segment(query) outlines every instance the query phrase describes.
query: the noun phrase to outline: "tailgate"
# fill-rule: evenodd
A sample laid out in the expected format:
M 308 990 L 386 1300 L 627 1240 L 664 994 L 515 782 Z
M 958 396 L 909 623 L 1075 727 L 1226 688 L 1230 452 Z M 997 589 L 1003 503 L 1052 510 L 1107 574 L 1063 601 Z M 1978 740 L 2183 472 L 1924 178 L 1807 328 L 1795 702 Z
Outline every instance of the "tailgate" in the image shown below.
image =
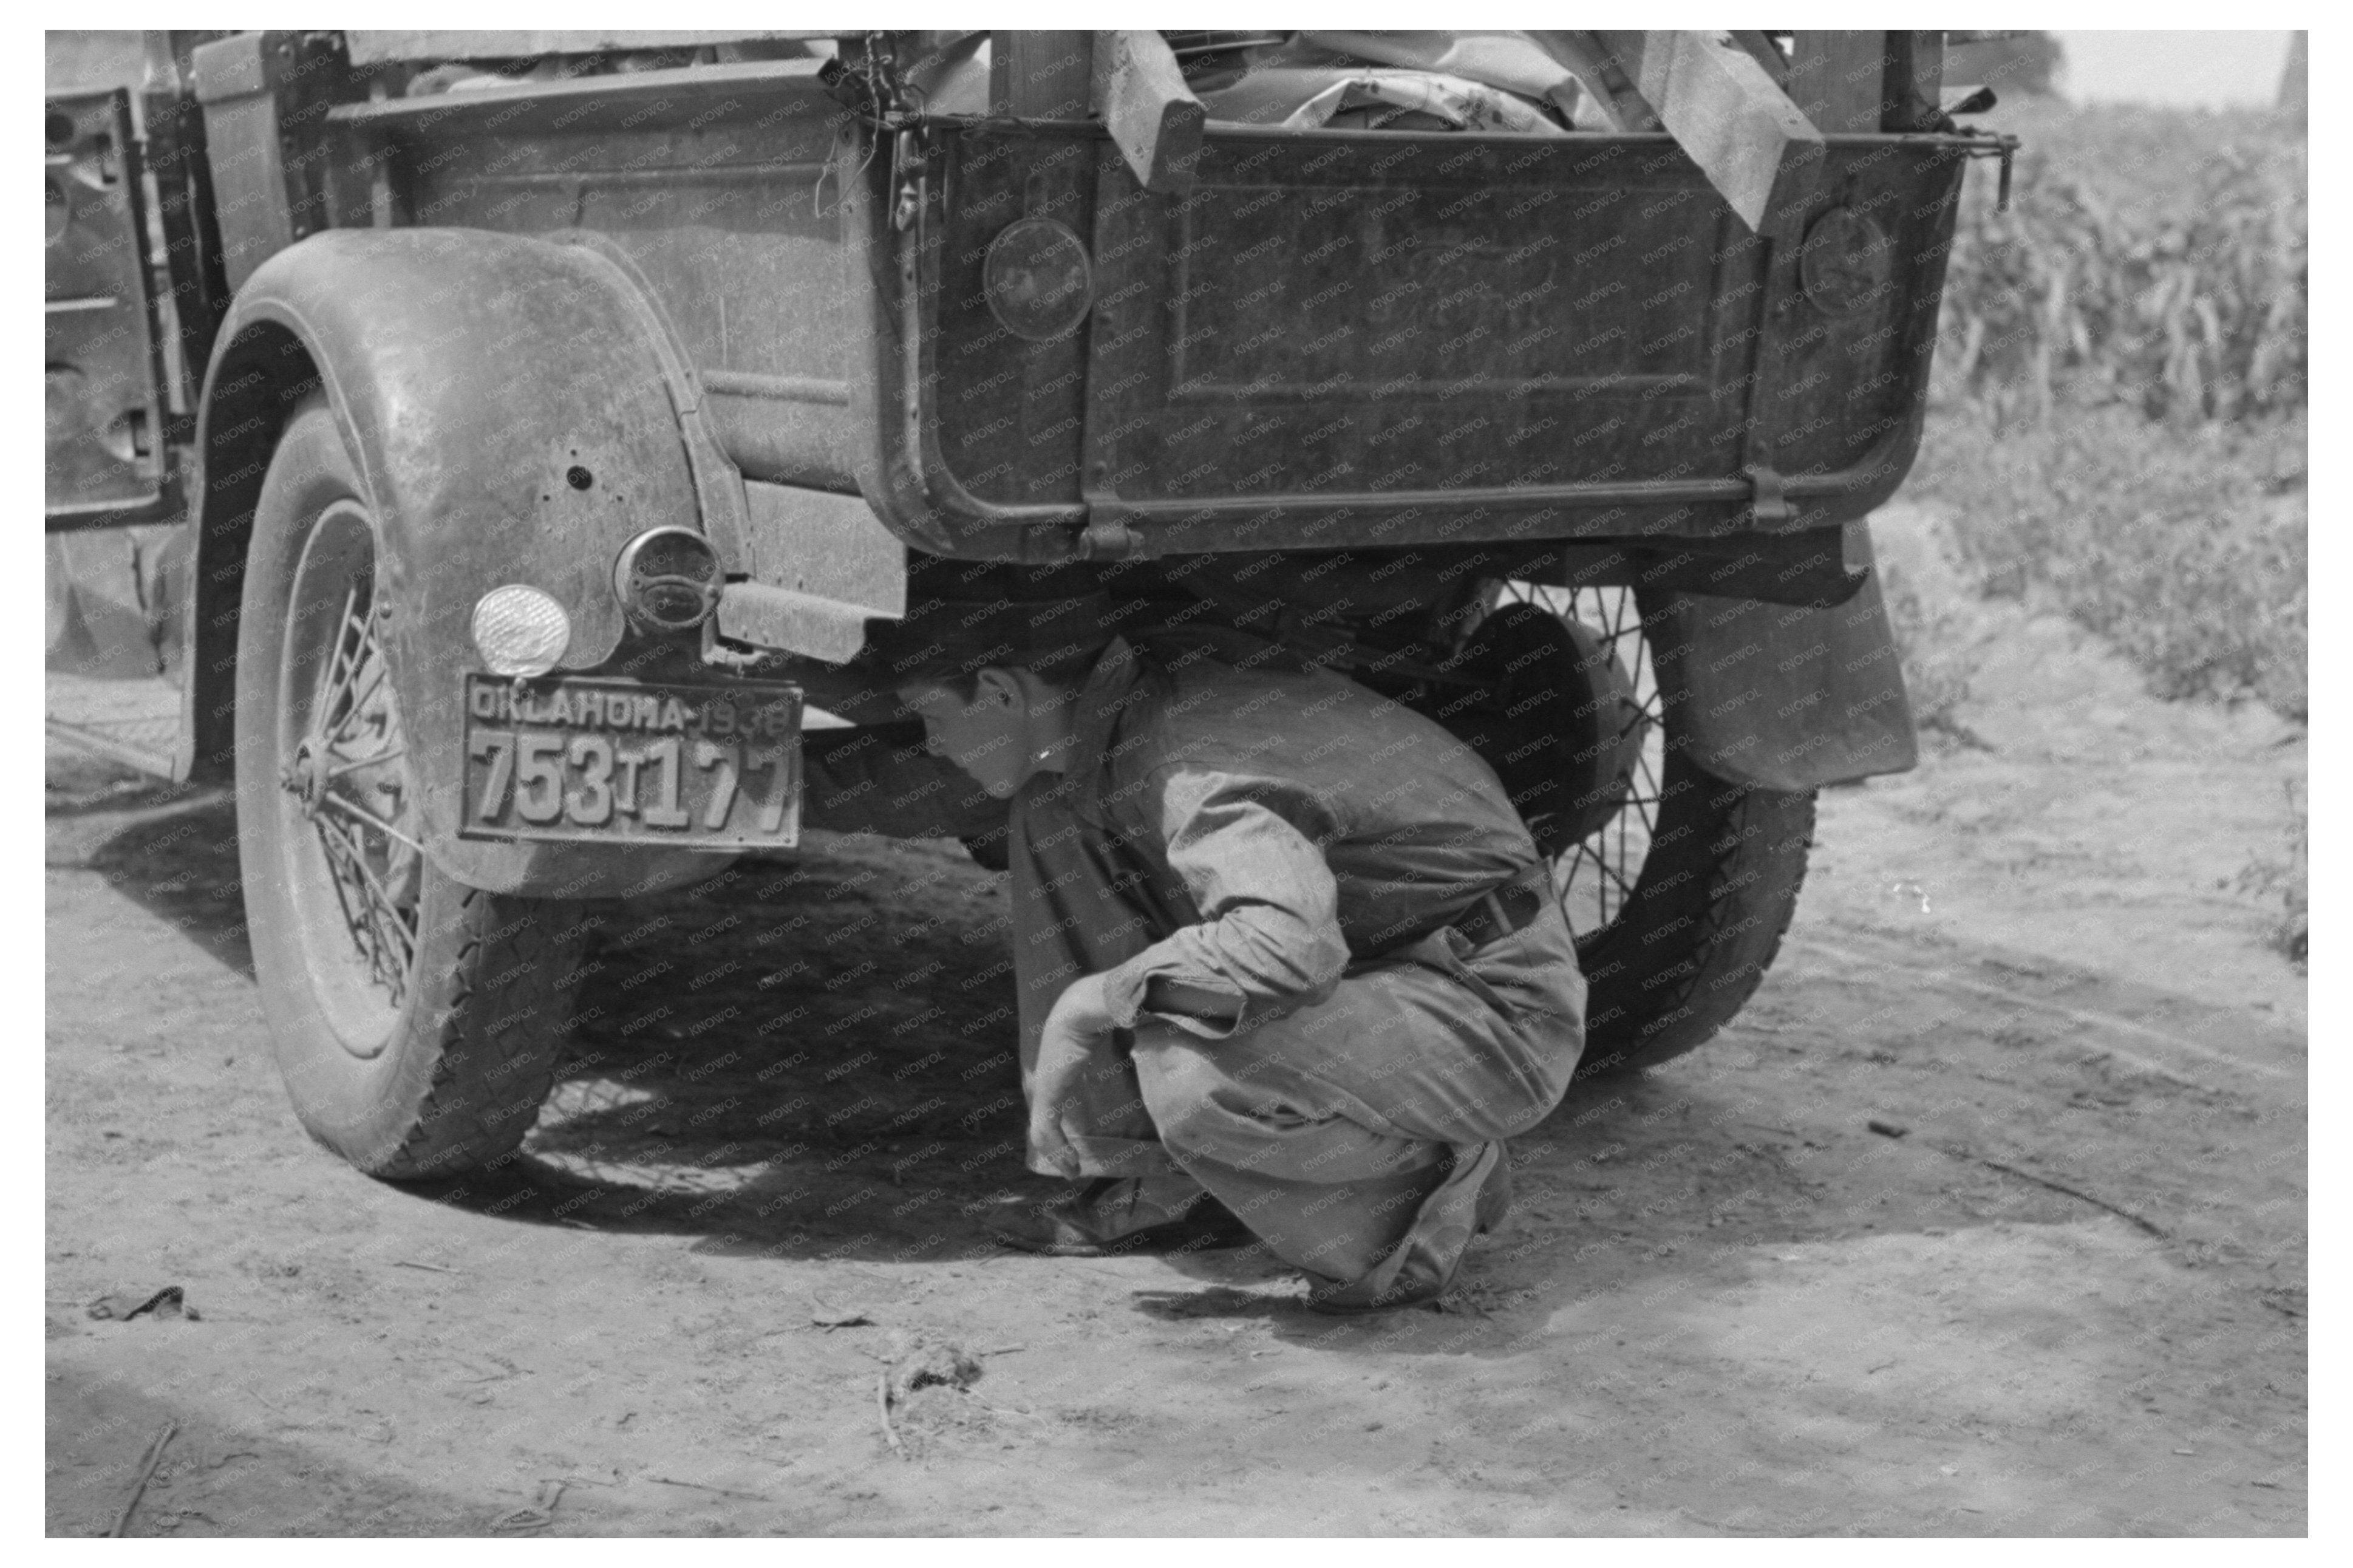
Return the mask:
M 1900 482 L 1915 444 L 1963 151 L 1947 137 L 1833 136 L 1815 202 L 1788 233 L 1752 237 L 1672 141 L 1662 136 L 1509 137 L 1211 130 L 1194 190 L 1176 197 L 1141 193 L 1109 143 L 1022 143 L 971 128 L 949 142 L 932 366 L 939 458 L 976 501 L 1003 505 L 1082 502 L 1091 523 L 1124 527 L 1148 552 L 1498 537 L 1701 534 L 1819 526 L 1860 515 Z M 1094 306 L 1084 330 L 1058 344 L 1010 341 L 987 313 L 977 259 L 1008 221 L 1046 213 L 1092 238 Z

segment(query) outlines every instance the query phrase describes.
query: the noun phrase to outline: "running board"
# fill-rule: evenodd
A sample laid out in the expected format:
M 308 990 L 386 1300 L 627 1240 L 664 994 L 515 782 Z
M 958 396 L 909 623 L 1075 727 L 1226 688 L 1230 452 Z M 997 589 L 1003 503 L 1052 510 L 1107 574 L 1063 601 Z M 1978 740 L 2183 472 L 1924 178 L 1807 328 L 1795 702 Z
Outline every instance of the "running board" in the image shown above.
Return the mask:
M 46 685 L 45 726 L 48 738 L 169 781 L 175 779 L 175 761 L 181 721 L 181 693 L 161 681 L 127 682 L 65 679 L 52 673 Z

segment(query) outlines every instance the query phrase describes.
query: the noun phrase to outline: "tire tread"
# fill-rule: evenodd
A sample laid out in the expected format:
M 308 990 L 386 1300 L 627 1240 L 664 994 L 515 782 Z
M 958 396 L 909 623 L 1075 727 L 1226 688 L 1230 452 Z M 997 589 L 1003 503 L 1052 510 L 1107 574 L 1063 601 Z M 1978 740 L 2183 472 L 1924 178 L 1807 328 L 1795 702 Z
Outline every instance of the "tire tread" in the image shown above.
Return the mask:
M 568 914 L 572 906 L 548 902 L 528 916 L 516 914 L 517 902 L 469 887 L 463 891 L 458 919 L 470 929 L 453 964 L 453 988 L 433 1044 L 431 1076 L 409 1132 L 370 1173 L 395 1180 L 430 1177 L 481 1167 L 518 1148 L 551 1088 L 564 1034 L 558 1030 L 523 1032 L 536 1047 L 519 1055 L 493 1032 L 517 1010 L 566 1010 L 579 938 L 576 934 L 550 931 L 550 917 Z M 492 991 L 485 986 L 490 975 L 512 968 L 515 975 Z M 513 929 L 501 934 L 501 915 L 512 915 Z
M 1671 772 L 1706 794 L 1693 820 L 1677 825 L 1704 840 L 1692 851 L 1679 848 L 1672 832 L 1654 840 L 1638 882 L 1634 904 L 1588 951 L 1612 959 L 1622 943 L 1666 942 L 1680 923 L 1692 928 L 1672 940 L 1674 958 L 1647 968 L 1607 966 L 1594 986 L 1612 1006 L 1589 1040 L 1582 1076 L 1637 1072 L 1682 1055 L 1706 1043 L 1739 1012 L 1761 984 L 1793 919 L 1814 826 L 1813 792 L 1778 792 L 1736 785 L 1671 760 Z M 1732 928 L 1744 918 L 1757 921 L 1754 932 Z

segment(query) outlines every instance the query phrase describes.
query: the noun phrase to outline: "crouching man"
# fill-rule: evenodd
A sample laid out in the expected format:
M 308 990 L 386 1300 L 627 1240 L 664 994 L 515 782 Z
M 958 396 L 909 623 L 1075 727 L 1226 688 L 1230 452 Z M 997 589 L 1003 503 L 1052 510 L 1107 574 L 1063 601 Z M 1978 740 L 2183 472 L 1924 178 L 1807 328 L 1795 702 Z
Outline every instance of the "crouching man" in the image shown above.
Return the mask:
M 1030 1168 L 1079 1182 L 1064 1196 L 999 1224 L 1007 1245 L 1065 1255 L 1209 1242 L 1237 1219 L 1279 1256 L 1312 1275 L 1311 1306 L 1345 1313 L 1431 1300 L 1446 1289 L 1475 1232 L 1493 1226 L 1509 1200 L 1504 1139 L 1536 1124 L 1561 1100 L 1582 1049 L 1585 990 L 1566 924 L 1533 842 L 1491 769 L 1438 725 L 1249 634 L 1194 627 L 1003 661 L 973 673 L 914 677 L 898 691 L 925 722 L 928 745 L 1008 805 L 1014 940 Z

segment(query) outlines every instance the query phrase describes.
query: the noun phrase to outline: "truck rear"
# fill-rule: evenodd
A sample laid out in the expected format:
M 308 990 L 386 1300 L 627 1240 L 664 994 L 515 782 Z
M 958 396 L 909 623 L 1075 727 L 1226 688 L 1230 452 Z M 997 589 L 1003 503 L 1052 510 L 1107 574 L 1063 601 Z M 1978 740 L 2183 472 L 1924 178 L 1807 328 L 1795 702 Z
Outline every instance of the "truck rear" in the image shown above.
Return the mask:
M 142 320 L 204 378 L 192 430 L 170 425 L 169 355 L 150 355 L 153 487 L 51 520 L 52 527 L 144 517 L 185 493 L 187 677 L 174 773 L 237 779 L 258 964 L 304 1120 L 362 1167 L 392 1175 L 462 1168 L 512 1149 L 547 1086 L 582 899 L 652 892 L 797 841 L 805 710 L 881 730 L 904 724 L 891 671 L 945 627 L 984 612 L 1108 601 L 1122 624 L 1206 612 L 1293 643 L 1472 735 L 1540 825 L 1594 990 L 1595 1065 L 1638 1065 L 1698 1044 L 1754 990 L 1793 907 L 1818 786 L 1910 766 L 1914 741 L 1861 520 L 1901 483 L 1918 443 L 1947 249 L 1966 163 L 2010 150 L 1944 113 L 1936 34 L 447 34 L 355 32 L 169 37 L 147 121 L 180 126 L 188 246 L 166 249 Z

